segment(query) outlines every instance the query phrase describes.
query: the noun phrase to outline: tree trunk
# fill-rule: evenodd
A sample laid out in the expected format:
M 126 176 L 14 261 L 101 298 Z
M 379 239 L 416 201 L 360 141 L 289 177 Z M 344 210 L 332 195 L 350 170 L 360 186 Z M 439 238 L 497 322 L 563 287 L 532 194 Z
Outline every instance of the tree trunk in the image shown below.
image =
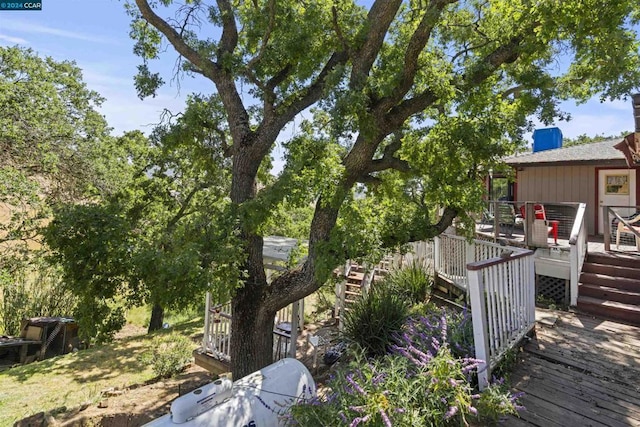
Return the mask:
M 247 291 L 246 287 L 238 290 L 232 301 L 232 332 L 230 344 L 232 371 L 234 380 L 241 378 L 266 366 L 273 362 L 273 323 L 276 312 L 267 313 L 261 305 L 260 297 Z
M 148 333 L 157 330 L 161 329 L 163 325 L 164 315 L 164 310 L 162 306 L 157 303 L 154 303 L 152 308 L 151 317 L 148 329 Z

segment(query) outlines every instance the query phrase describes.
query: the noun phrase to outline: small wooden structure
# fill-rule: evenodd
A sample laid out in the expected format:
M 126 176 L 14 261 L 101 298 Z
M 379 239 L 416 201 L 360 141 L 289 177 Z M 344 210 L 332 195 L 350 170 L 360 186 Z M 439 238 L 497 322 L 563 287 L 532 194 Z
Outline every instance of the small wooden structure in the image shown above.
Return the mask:
M 80 344 L 78 336 L 78 326 L 74 319 L 61 317 L 37 317 L 22 320 L 20 337 L 12 337 L 4 336 L 0 337 L 0 357 L 6 366 L 18 363 L 22 364 L 29 363 L 35 360 L 41 360 L 51 357 L 68 353 L 74 349 L 78 349 Z

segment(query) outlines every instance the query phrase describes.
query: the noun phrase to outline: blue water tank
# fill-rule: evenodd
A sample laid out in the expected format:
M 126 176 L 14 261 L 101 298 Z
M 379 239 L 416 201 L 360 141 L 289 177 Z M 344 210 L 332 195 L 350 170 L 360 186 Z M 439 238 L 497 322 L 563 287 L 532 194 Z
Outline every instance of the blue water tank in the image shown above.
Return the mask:
M 560 148 L 562 147 L 562 133 L 560 129 L 556 127 L 549 128 L 539 129 L 534 130 L 533 135 L 533 152 L 545 151 L 546 150 Z

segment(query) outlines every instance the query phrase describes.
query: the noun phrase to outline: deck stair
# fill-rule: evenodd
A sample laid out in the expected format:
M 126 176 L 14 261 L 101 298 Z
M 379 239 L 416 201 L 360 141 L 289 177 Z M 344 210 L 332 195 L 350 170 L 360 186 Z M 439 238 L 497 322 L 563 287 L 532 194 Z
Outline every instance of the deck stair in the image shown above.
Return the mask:
M 344 307 L 345 311 L 349 310 L 351 305 L 365 292 L 366 286 L 367 272 L 363 266 L 356 264 L 352 264 L 346 277 Z
M 588 313 L 626 322 L 640 326 L 640 258 L 621 255 L 598 254 L 590 253 L 585 261 L 580 278 L 577 306 L 582 312 Z
M 382 264 L 378 265 L 372 269 L 368 269 L 364 266 L 353 262 L 347 265 L 345 280 L 343 284 L 343 301 L 342 310 L 347 313 L 359 297 L 367 292 L 372 284 L 381 281 L 388 272 L 386 268 L 386 264 Z M 340 309 L 337 309 L 335 315 L 336 319 L 339 321 L 341 317 Z

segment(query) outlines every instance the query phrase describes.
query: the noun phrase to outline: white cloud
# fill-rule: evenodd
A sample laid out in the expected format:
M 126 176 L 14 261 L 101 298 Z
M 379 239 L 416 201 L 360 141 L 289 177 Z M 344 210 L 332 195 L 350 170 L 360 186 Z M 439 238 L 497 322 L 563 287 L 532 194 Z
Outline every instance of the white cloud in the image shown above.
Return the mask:
M 61 29 L 19 20 L 7 20 L 2 23 L 3 30 L 29 34 L 42 34 L 65 38 L 105 44 L 110 44 L 114 43 L 114 40 L 110 38 L 100 37 L 79 32 L 65 30 Z
M 22 45 L 29 44 L 27 40 L 17 37 L 15 37 L 3 34 L 0 34 L 0 40 L 3 41 L 7 42 L 11 44 L 20 44 Z

